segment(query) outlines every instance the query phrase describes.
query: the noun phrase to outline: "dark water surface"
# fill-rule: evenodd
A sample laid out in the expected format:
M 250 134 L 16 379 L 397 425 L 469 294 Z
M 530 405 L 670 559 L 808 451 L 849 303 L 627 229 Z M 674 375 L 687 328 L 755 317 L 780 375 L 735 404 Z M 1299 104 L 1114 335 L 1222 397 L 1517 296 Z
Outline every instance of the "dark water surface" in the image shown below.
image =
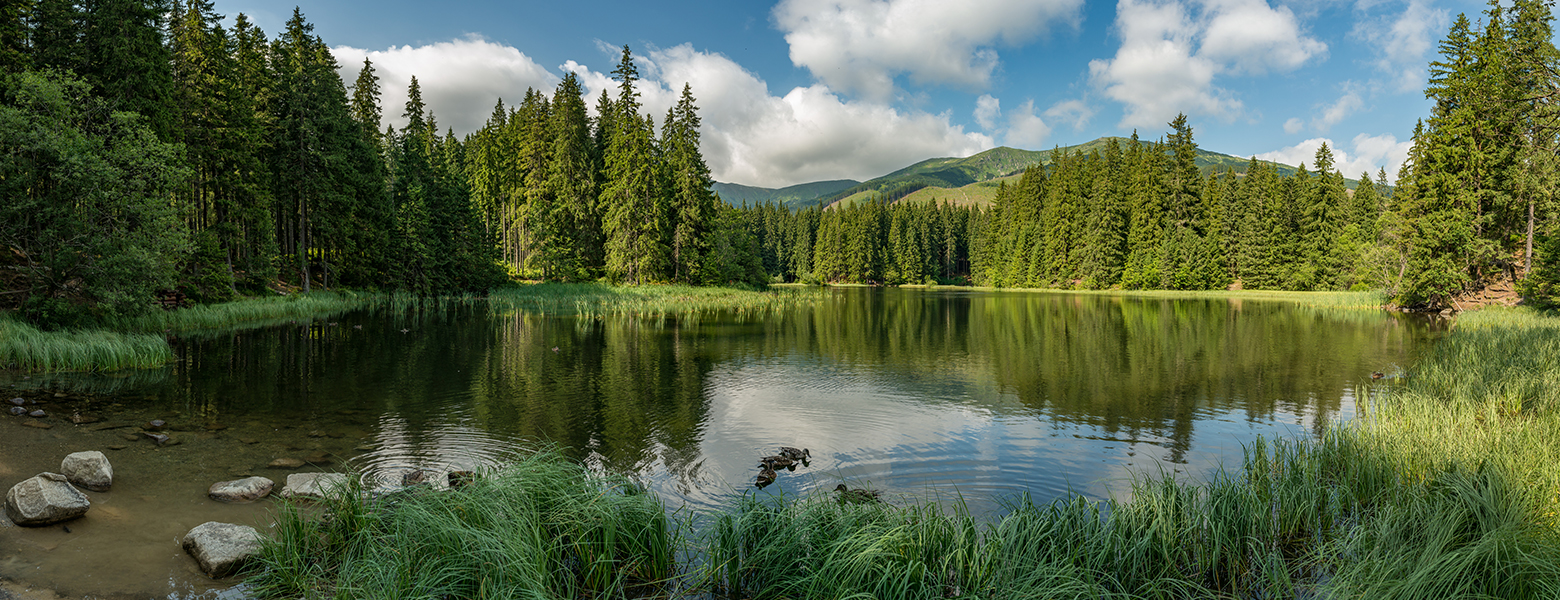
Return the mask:
M 358 470 L 371 481 L 395 481 L 412 468 L 471 469 L 494 465 L 515 449 L 549 442 L 600 468 L 634 475 L 683 510 L 723 507 L 743 493 L 796 494 L 845 483 L 883 490 L 887 497 L 963 498 L 977 514 L 1001 510 L 999 499 L 1026 492 L 1045 500 L 1073 489 L 1094 497 L 1123 496 L 1133 473 L 1179 472 L 1203 476 L 1219 464 L 1239 465 L 1241 445 L 1262 436 L 1306 436 L 1353 414 L 1357 398 L 1375 371 L 1396 374 L 1439 333 L 1434 323 L 1382 312 L 1328 310 L 1249 300 L 1172 300 L 1049 293 L 836 289 L 827 301 L 766 316 L 712 315 L 693 321 L 493 314 L 483 304 L 358 312 L 337 319 L 178 341 L 179 363 L 166 369 L 113 375 L 12 377 L 2 383 L 53 411 L 47 430 L 21 426 L 26 417 L 0 420 L 0 484 L 7 488 L 79 450 L 103 449 L 116 467 L 113 491 L 92 494 L 93 511 L 68 525 L 25 530 L 0 519 L 0 578 L 80 598 L 215 596 L 231 582 L 209 583 L 177 545 L 184 531 L 209 519 L 266 527 L 271 500 L 244 506 L 213 503 L 203 494 L 213 482 L 259 473 L 282 483 L 290 471 L 265 468 L 273 458 L 301 458 L 312 463 L 302 470 Z M 781 446 L 809 447 L 813 459 L 760 493 L 751 486 L 757 459 Z M 179 445 L 158 448 L 134 426 L 155 418 L 167 420 Z M 100 421 L 76 426 L 67 417 L 74 412 Z

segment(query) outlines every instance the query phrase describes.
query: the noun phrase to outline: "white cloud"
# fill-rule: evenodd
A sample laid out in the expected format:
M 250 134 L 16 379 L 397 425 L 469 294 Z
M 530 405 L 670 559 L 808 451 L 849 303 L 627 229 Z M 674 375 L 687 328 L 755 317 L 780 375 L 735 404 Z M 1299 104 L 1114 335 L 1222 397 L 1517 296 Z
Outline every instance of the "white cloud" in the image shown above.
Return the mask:
M 1004 137 L 1004 144 L 1008 146 L 1029 149 L 1041 149 L 1051 133 L 1051 127 L 1044 122 L 1040 117 L 1034 114 L 1034 103 L 1030 99 L 1009 115 L 1009 125 Z
M 794 88 L 782 96 L 771 95 L 766 82 L 723 55 L 696 51 L 688 43 L 669 49 L 653 49 L 645 55 L 654 77 L 643 80 L 637 87 L 646 111 L 659 117 L 675 102 L 685 82 L 691 85 L 702 117 L 701 150 L 716 180 L 771 188 L 824 179 L 868 179 L 929 157 L 966 156 L 995 146 L 994 140 L 986 134 L 968 132 L 950 122 L 950 115 L 899 109 L 877 102 L 844 100 L 824 84 Z M 565 68 L 578 73 L 592 97 L 603 89 L 616 90 L 616 82 L 571 61 Z
M 974 115 L 977 121 L 985 130 L 990 131 L 996 128 L 997 124 L 997 118 L 1001 116 L 1000 101 L 988 94 L 984 94 L 977 99 Z
M 460 135 L 481 128 L 499 97 L 511 105 L 521 102 L 527 87 L 551 93 L 559 79 L 516 48 L 489 42 L 478 36 L 469 36 L 461 39 L 416 47 L 410 46 L 392 47 L 385 50 L 370 50 L 340 46 L 331 51 L 341 66 L 340 74 L 349 87 L 356 78 L 366 56 L 372 62 L 382 90 L 381 106 L 385 123 L 400 128 L 407 122 L 402 116 L 411 77 L 417 76 L 426 105 L 434 112 L 440 128 L 452 128 Z
M 1357 92 L 1351 90 L 1347 92 L 1335 102 L 1326 106 L 1312 122 L 1312 127 L 1318 131 L 1324 132 L 1362 108 L 1364 104 L 1363 100 Z
M 1432 9 L 1425 0 L 1407 0 L 1401 13 L 1361 18 L 1351 34 L 1373 46 L 1377 57 L 1370 63 L 1389 78 L 1388 86 L 1396 92 L 1407 92 L 1422 89 L 1426 82 L 1427 54 L 1449 23 L 1448 12 L 1443 9 Z M 1358 12 L 1366 14 L 1380 3 L 1363 1 L 1356 4 Z
M 1089 122 L 1097 110 L 1079 99 L 1075 99 L 1056 103 L 1044 112 L 1045 116 L 1056 122 L 1062 122 L 1071 124 L 1075 131 L 1081 131 Z
M 1231 72 L 1259 74 L 1270 70 L 1285 71 L 1297 68 L 1313 57 L 1324 55 L 1327 50 L 1326 44 L 1303 35 L 1294 14 L 1287 6 L 1271 7 L 1263 0 L 1207 0 L 1204 10 L 1211 14 L 1204 29 L 1199 54 L 1222 64 L 1230 65 Z
M 1300 132 L 1304 126 L 1304 122 L 1298 118 L 1290 118 L 1285 123 L 1283 127 L 1285 132 L 1289 134 L 1294 134 Z
M 809 69 L 815 78 L 835 89 L 857 93 L 879 101 L 890 99 L 895 90 L 894 77 L 905 73 L 918 83 L 985 89 L 999 63 L 996 45 L 1018 45 L 1039 35 L 1054 22 L 1077 24 L 1082 0 L 964 0 L 956 3 L 939 0 L 782 0 L 773 10 L 773 18 L 790 46 L 790 58 L 795 65 Z
M 1391 133 L 1374 136 L 1359 134 L 1352 139 L 1352 150 L 1345 151 L 1329 138 L 1315 138 L 1306 140 L 1296 145 L 1257 155 L 1258 159 L 1293 165 L 1304 163 L 1314 168 L 1315 153 L 1324 142 L 1334 151 L 1335 169 L 1352 179 L 1366 173 L 1373 179 L 1380 168 L 1386 168 L 1389 182 L 1396 180 L 1398 170 L 1405 161 L 1412 146 L 1412 140 L 1400 142 Z
M 1092 60 L 1089 66 L 1092 80 L 1107 96 L 1126 105 L 1121 127 L 1160 127 L 1180 112 L 1232 120 L 1244 113 L 1244 103 L 1213 83 L 1216 76 L 1289 71 L 1326 54 L 1326 45 L 1303 34 L 1293 13 L 1287 7 L 1273 8 L 1263 0 L 1203 0 L 1195 14 L 1181 1 L 1119 0 L 1116 23 L 1123 43 L 1113 58 Z

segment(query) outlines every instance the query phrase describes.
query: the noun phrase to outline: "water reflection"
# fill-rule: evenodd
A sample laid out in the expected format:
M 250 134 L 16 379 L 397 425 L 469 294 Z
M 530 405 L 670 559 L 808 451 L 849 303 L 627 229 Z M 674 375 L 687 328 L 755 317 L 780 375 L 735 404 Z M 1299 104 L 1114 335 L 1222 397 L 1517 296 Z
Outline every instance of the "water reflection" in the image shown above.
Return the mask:
M 681 503 L 713 507 L 749 490 L 758 457 L 784 445 L 813 449 L 811 466 L 782 476 L 766 493 L 794 493 L 851 479 L 897 493 L 958 492 L 980 504 L 995 496 L 1026 491 L 1045 498 L 1070 487 L 1101 496 L 1131 468 L 1198 471 L 1238 458 L 1240 445 L 1256 435 L 1304 435 L 1352 412 L 1355 392 L 1371 373 L 1407 363 L 1417 344 L 1436 334 L 1430 323 L 1379 312 L 1333 312 L 1274 302 L 1152 299 L 1089 295 L 952 291 L 839 289 L 830 301 L 761 320 L 711 316 L 690 322 L 491 313 L 479 304 L 346 314 L 333 324 L 311 323 L 179 341 L 179 363 L 163 371 L 124 378 L 74 377 L 43 384 L 102 389 L 208 422 L 248 419 L 296 425 L 364 446 L 353 464 L 388 476 L 412 468 L 467 468 L 499 462 L 517 444 L 541 439 L 603 468 L 636 475 Z

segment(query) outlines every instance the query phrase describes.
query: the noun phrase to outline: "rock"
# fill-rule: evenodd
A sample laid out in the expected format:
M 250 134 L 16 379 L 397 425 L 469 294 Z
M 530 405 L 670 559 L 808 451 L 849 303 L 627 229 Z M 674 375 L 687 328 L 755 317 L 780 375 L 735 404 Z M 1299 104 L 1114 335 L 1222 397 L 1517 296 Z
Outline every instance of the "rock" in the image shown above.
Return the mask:
M 10 398 L 8 402 L 15 406 L 22 406 L 27 402 L 22 398 L 21 397 Z
M 339 493 L 347 490 L 349 481 L 347 475 L 340 473 L 296 473 L 288 475 L 286 485 L 280 494 L 284 498 L 322 499 L 328 494 Z
M 246 503 L 261 499 L 269 495 L 274 488 L 275 482 L 268 478 L 255 476 L 237 480 L 220 482 L 212 485 L 207 493 L 210 498 L 221 502 L 236 503 Z
M 146 424 L 145 429 L 151 431 L 161 431 L 167 424 L 166 422 L 160 419 L 155 419 Z
M 293 458 L 279 458 L 272 461 L 268 464 L 268 468 L 287 469 L 294 469 L 299 468 L 305 465 L 305 462 L 299 459 Z
M 62 392 L 57 392 L 53 394 L 54 399 L 55 398 L 64 398 L 68 397 L 68 395 Z
M 212 521 L 196 526 L 183 537 L 182 546 L 198 563 L 202 571 L 212 578 L 220 579 L 238 572 L 247 562 L 258 554 L 261 548 L 261 536 L 253 527 Z
M 70 484 L 64 475 L 46 472 L 17 484 L 10 489 L 6 498 L 6 511 L 11 520 L 19 526 L 42 526 L 69 520 L 84 515 L 90 507 L 89 499 Z
M 27 414 L 27 409 L 23 407 L 19 406 L 14 406 L 9 409 L 9 413 L 14 416 L 21 416 Z
M 30 421 L 23 421 L 21 425 L 39 429 L 51 429 L 54 425 L 46 422 L 28 420 Z
M 171 440 L 171 439 L 168 435 L 152 433 L 144 433 L 143 435 L 152 440 L 159 446 L 168 444 Z
M 118 450 L 122 450 L 129 447 L 123 444 L 111 444 L 106 446 L 108 449 L 117 451 Z
M 100 451 L 86 451 L 69 454 L 62 462 L 61 471 L 70 483 L 91 491 L 104 492 L 109 490 L 113 481 L 112 467 L 106 457 Z
M 72 415 L 70 419 L 72 423 L 79 425 L 94 423 L 100 420 L 96 417 L 88 416 L 77 413 Z
M 39 409 L 28 412 L 28 416 L 35 418 L 42 418 L 47 417 L 47 413 L 43 409 Z

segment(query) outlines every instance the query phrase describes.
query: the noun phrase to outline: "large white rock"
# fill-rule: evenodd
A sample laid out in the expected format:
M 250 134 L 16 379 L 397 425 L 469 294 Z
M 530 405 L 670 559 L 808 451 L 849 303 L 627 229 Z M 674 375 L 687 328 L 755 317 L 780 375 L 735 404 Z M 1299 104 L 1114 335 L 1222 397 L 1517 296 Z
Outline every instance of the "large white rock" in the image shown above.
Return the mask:
M 242 525 L 216 522 L 206 522 L 194 528 L 185 535 L 182 541 L 182 548 L 196 559 L 202 571 L 215 580 L 234 574 L 247 562 L 261 551 L 261 536 L 254 528 Z
M 346 492 L 348 488 L 348 475 L 340 473 L 295 473 L 288 475 L 285 486 L 280 495 L 284 498 L 323 499 L 329 494 L 337 494 Z
M 257 476 L 242 479 L 215 483 L 209 488 L 208 495 L 211 499 L 223 502 L 234 503 L 246 503 L 261 499 L 269 495 L 274 488 L 275 482 L 269 478 Z
M 64 475 L 46 472 L 17 484 L 8 491 L 6 499 L 7 514 L 14 523 L 25 526 L 42 526 L 69 520 L 83 515 L 90 509 L 90 502 L 86 496 L 72 486 Z
M 70 483 L 91 491 L 104 492 L 109 490 L 113 481 L 113 473 L 111 465 L 105 455 L 99 451 L 87 451 L 69 454 L 62 462 L 61 471 Z

